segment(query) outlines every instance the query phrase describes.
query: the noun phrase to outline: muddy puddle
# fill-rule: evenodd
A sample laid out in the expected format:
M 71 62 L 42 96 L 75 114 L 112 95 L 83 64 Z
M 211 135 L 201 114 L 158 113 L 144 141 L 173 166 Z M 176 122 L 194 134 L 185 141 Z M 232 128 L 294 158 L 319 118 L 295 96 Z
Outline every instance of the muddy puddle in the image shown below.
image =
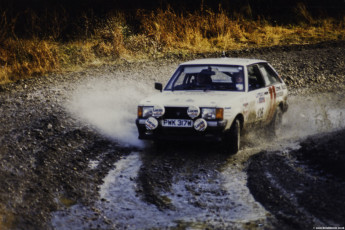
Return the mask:
M 287 125 L 285 136 L 271 143 L 264 137 L 260 139 L 254 138 L 254 134 L 245 136 L 244 145 L 239 153 L 235 155 L 229 155 L 217 151 L 211 146 L 200 143 L 197 147 L 185 142 L 177 145 L 167 144 L 167 150 L 157 149 L 148 143 L 145 147 L 124 157 L 115 163 L 113 168 L 103 180 L 104 182 L 99 188 L 99 196 L 92 205 L 78 204 L 53 213 L 51 223 L 54 229 L 151 229 L 160 228 L 195 229 L 216 228 L 253 229 L 274 228 L 275 217 L 254 199 L 247 186 L 247 174 L 246 169 L 248 158 L 264 150 L 279 151 L 285 154 L 300 148 L 299 140 L 308 135 L 323 129 L 327 130 L 331 124 L 333 130 L 343 126 L 343 119 L 330 121 L 325 128 L 326 122 L 320 124 L 317 115 L 307 121 L 312 125 L 321 124 L 321 125 L 308 130 L 304 128 L 296 134 L 298 124 L 291 127 Z M 342 117 L 343 110 L 330 109 L 329 117 Z M 97 168 L 98 161 L 90 161 L 89 168 Z M 289 122 L 289 113 L 286 118 Z
M 267 213 L 263 207 L 254 200 L 246 186 L 246 176 L 243 171 L 234 169 L 225 165 L 221 169 L 215 168 L 209 168 L 209 164 L 204 162 L 204 166 L 200 161 L 195 167 L 191 168 L 194 162 L 190 162 L 188 158 L 184 158 L 184 164 L 174 169 L 169 156 L 171 165 L 167 166 L 167 160 L 159 157 L 153 163 L 162 163 L 163 167 L 169 167 L 167 174 L 173 172 L 177 174 L 169 179 L 156 177 L 155 171 L 148 170 L 145 179 L 154 181 L 151 188 L 144 188 L 138 176 L 143 168 L 155 166 L 145 160 L 141 159 L 143 152 L 135 152 L 115 163 L 114 167 L 104 179 L 104 183 L 99 187 L 99 199 L 91 206 L 76 205 L 57 212 L 53 213 L 52 226 L 56 229 L 91 229 L 95 228 L 108 229 L 136 229 L 141 228 L 148 229 L 159 228 L 190 227 L 194 229 L 203 229 L 207 227 L 237 227 L 241 229 L 247 225 L 264 226 Z M 148 201 L 145 197 L 151 189 L 155 190 L 155 194 L 150 194 L 152 200 Z M 153 204 L 156 200 L 164 200 L 164 204 Z M 219 166 L 219 163 L 210 165 Z M 155 184 L 160 181 L 159 185 Z
M 138 198 L 135 180 L 138 171 L 140 167 L 140 157 L 138 152 L 133 152 L 128 156 L 120 160 L 114 164 L 114 169 L 110 171 L 104 179 L 104 183 L 99 188 L 99 199 L 91 206 L 84 206 L 81 204 L 76 205 L 59 212 L 54 213 L 52 220 L 52 224 L 55 229 L 95 229 L 99 228 L 106 229 L 110 228 L 113 229 L 140 226 L 146 226 L 151 217 L 145 214 L 157 210 L 153 205 L 147 205 Z
M 54 229 L 160 229 L 164 228 L 191 229 L 219 228 L 244 229 L 256 229 L 273 228 L 272 223 L 274 217 L 258 202 L 254 198 L 247 187 L 247 176 L 245 168 L 249 157 L 263 150 L 264 146 L 251 147 L 252 143 L 247 139 L 244 146 L 238 154 L 230 155 L 215 151 L 215 149 L 200 142 L 197 147 L 184 143 L 177 145 L 167 145 L 167 150 L 159 150 L 150 145 L 138 152 L 133 152 L 115 163 L 113 168 L 103 180 L 104 182 L 99 188 L 99 196 L 92 205 L 78 204 L 53 213 L 51 223 Z M 266 147 L 272 150 L 282 150 L 286 152 L 299 148 L 298 142 L 286 141 L 278 145 L 272 144 Z M 97 167 L 97 162 L 93 161 L 89 163 L 90 168 Z

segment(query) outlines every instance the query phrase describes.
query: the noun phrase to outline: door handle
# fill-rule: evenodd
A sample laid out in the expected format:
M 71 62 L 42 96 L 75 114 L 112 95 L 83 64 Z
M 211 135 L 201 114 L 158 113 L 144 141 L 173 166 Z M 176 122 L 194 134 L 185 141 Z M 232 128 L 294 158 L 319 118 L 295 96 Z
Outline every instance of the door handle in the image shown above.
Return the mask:
M 267 95 L 269 93 L 267 91 L 263 94 Z

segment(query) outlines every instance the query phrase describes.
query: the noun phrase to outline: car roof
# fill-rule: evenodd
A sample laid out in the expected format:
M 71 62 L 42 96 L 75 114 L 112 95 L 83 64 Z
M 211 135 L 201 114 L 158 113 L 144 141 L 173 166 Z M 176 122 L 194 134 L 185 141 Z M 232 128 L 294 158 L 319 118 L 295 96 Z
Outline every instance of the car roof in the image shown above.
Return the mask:
M 248 65 L 258 63 L 266 62 L 268 61 L 258 59 L 244 58 L 228 58 L 224 57 L 226 58 L 214 58 L 198 59 L 182 63 L 179 65 Z

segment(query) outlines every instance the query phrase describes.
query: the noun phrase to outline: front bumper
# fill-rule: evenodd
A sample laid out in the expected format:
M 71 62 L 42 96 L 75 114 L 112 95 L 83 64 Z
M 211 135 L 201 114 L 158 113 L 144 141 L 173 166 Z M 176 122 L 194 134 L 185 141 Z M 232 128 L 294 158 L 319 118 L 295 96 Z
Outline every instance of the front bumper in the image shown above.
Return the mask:
M 146 119 L 136 119 L 136 124 L 138 129 L 139 135 L 138 139 L 147 140 L 165 140 L 188 141 L 222 141 L 223 139 L 225 128 L 227 123 L 225 120 L 219 121 L 207 121 L 207 127 L 205 131 L 197 131 L 192 127 L 188 128 L 184 127 L 163 127 L 159 122 L 159 126 L 154 130 L 147 130 L 145 124 Z

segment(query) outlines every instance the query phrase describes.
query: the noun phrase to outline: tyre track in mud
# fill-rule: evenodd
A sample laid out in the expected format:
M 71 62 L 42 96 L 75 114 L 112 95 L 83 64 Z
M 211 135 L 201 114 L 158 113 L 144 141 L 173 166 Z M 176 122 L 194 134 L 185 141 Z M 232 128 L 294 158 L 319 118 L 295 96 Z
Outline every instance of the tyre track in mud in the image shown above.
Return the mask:
M 343 166 L 345 162 L 345 146 L 344 142 L 345 134 L 345 130 L 337 132 L 313 136 L 302 142 L 300 148 L 289 152 L 262 152 L 251 157 L 248 169 L 248 185 L 256 200 L 265 206 L 270 212 L 276 216 L 279 221 L 281 226 L 288 229 L 292 228 L 297 229 L 311 229 L 315 227 L 344 227 L 345 223 L 344 218 L 345 214 L 344 209 L 345 199 L 343 195 L 345 192 L 345 171 Z
M 161 211 L 169 210 L 174 218 L 170 219 L 179 227 L 184 228 L 188 227 L 197 228 L 234 228 L 242 229 L 246 226 L 254 226 L 263 225 L 266 221 L 266 213 L 264 209 L 253 200 L 246 186 L 246 175 L 238 168 L 241 168 L 241 162 L 234 157 L 221 151 L 211 144 L 199 143 L 179 143 L 179 145 L 165 145 L 166 149 L 153 150 L 147 152 L 143 158 L 143 165 L 139 172 L 138 181 L 143 190 L 144 198 L 147 202 L 155 204 Z
M 243 171 L 242 160 L 237 157 L 222 153 L 209 147 L 201 143 L 197 146 L 185 145 L 169 146 L 168 150 L 158 150 L 153 147 L 149 147 L 138 153 L 134 152 L 114 164 L 114 169 L 105 177 L 104 182 L 100 189 L 100 199 L 91 206 L 76 205 L 64 211 L 55 213 L 52 223 L 55 229 L 86 229 L 90 228 L 111 229 L 134 229 L 143 228 L 148 229 L 183 228 L 191 228 L 195 229 L 214 228 L 248 229 L 261 226 L 269 227 L 271 226 L 269 213 L 253 199 L 246 185 L 246 175 Z
M 134 101 L 143 94 L 152 93 L 145 87 L 151 87 L 155 81 L 165 82 L 180 61 L 179 56 L 168 60 L 158 60 L 153 62 L 131 63 L 125 61 L 117 65 L 91 68 L 83 71 L 52 75 L 20 81 L 0 86 L 0 185 L 0 229 L 49 229 L 53 227 L 50 219 L 56 211 L 61 210 L 64 216 L 72 214 L 73 208 L 77 212 L 86 207 L 88 214 L 79 216 L 81 220 L 92 225 L 111 229 L 122 228 L 132 228 L 136 227 L 135 214 L 123 210 L 124 216 L 112 216 L 107 211 L 107 200 L 100 193 L 104 178 L 124 160 L 132 157 L 131 152 L 138 151 L 139 160 L 132 177 L 127 177 L 124 171 L 120 171 L 123 180 L 133 186 L 134 200 L 153 213 L 165 213 L 154 226 L 187 228 L 222 227 L 254 228 L 263 227 L 310 227 L 315 223 L 311 217 L 309 223 L 303 223 L 303 219 L 292 221 L 295 217 L 293 203 L 287 199 L 282 203 L 277 202 L 282 191 L 266 193 L 268 186 L 276 184 L 267 178 L 267 186 L 258 186 L 265 181 L 265 174 L 285 178 L 291 170 L 299 172 L 297 167 L 291 169 L 285 156 L 281 159 L 287 166 L 284 174 L 265 166 L 267 156 L 276 155 L 269 152 L 259 154 L 255 153 L 272 147 L 256 148 L 257 142 L 245 142 L 244 155 L 232 156 L 221 154 L 208 145 L 197 150 L 189 146 L 180 147 L 170 146 L 168 150 L 161 152 L 149 147 L 130 147 L 125 139 L 129 137 L 118 135 L 130 126 L 127 122 L 136 108 L 122 108 L 121 101 L 109 100 L 105 107 L 112 103 L 121 107 L 121 111 L 115 110 L 115 114 L 124 111 L 128 119 L 115 118 L 126 125 L 117 133 L 103 127 L 118 127 L 119 123 L 114 124 L 93 122 L 92 117 L 87 117 L 74 113 L 78 110 L 86 113 L 90 110 L 83 110 L 88 103 L 93 106 L 87 108 L 104 114 L 103 107 L 97 107 L 106 99 L 119 97 L 126 92 L 126 88 L 121 91 L 116 82 L 121 81 L 137 85 L 129 88 L 132 92 L 140 92 L 134 96 L 128 95 Z M 345 88 L 345 59 L 344 55 L 345 42 L 330 42 L 314 45 L 292 46 L 245 50 L 227 52 L 228 56 L 262 58 L 271 62 L 288 84 L 291 95 L 297 95 L 301 107 L 295 110 L 295 116 L 302 120 L 320 113 L 320 121 L 328 125 L 322 114 L 330 108 L 326 105 L 308 114 L 298 110 L 308 106 L 311 99 L 320 92 L 328 93 L 328 100 L 334 100 L 343 108 L 344 101 L 341 95 Z M 245 184 L 245 168 L 248 164 L 249 187 L 255 198 L 264 206 L 268 213 L 264 221 L 259 214 L 259 221 L 238 221 L 232 211 L 240 209 L 236 199 L 237 191 L 229 179 L 234 172 L 241 185 Z M 306 196 L 305 203 L 296 209 L 306 210 L 325 224 L 332 224 L 328 220 L 341 224 L 340 216 L 328 217 L 325 211 L 309 211 L 320 207 Z M 192 215 L 185 219 L 178 215 L 172 218 L 182 207 L 195 208 L 194 212 L 200 212 L 200 219 Z M 93 101 L 78 104 L 79 100 L 84 94 L 75 95 L 80 89 L 92 96 L 102 95 Z M 294 134 L 297 139 L 326 130 L 316 128 L 310 133 Z M 339 211 L 336 202 L 322 209 L 333 212 Z M 322 162 L 326 159 L 327 151 L 321 151 L 318 160 Z M 328 193 L 327 188 L 316 198 L 322 200 Z M 321 165 L 316 162 L 309 162 L 310 157 L 304 157 L 307 165 Z M 335 181 L 343 181 L 336 176 L 327 180 L 331 185 Z M 314 125 L 317 119 L 305 126 L 300 124 L 303 130 Z M 218 54 L 202 54 L 194 57 L 219 56 Z M 320 98 L 307 110 L 314 110 Z M 254 201 L 248 198 L 252 206 L 261 206 Z M 300 160 L 298 152 L 290 155 Z M 97 87 L 97 82 L 103 84 L 100 91 Z M 263 178 L 253 176 L 262 172 Z M 71 111 L 70 106 L 78 106 L 77 109 Z M 313 142 L 307 142 L 306 146 L 314 146 Z M 112 94 L 111 91 L 118 91 L 122 94 Z M 318 177 L 329 177 L 326 169 L 326 174 Z M 186 206 L 177 206 L 184 201 Z M 145 89 L 137 89 L 138 84 Z M 289 194 L 289 189 L 282 187 Z M 164 222 L 165 218 L 172 222 Z M 102 120 L 112 119 L 106 117 Z

